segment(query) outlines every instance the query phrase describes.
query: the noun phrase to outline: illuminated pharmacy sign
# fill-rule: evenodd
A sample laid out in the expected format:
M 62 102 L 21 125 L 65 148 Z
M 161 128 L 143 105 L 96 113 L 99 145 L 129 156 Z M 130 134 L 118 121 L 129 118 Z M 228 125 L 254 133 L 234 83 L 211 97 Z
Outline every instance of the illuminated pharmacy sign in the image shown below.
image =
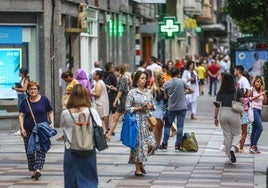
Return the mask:
M 180 24 L 176 22 L 176 21 L 175 17 L 164 17 L 164 22 L 160 22 L 159 24 L 159 28 L 160 34 L 163 34 L 164 35 L 166 39 L 174 39 L 176 33 L 180 33 Z

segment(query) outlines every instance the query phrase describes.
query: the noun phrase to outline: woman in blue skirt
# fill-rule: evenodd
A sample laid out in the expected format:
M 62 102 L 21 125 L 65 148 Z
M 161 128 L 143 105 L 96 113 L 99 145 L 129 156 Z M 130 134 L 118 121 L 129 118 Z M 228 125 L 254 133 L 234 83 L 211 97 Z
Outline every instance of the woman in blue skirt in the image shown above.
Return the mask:
M 82 156 L 78 156 L 71 152 L 72 132 L 72 127 L 74 126 L 74 122 L 70 114 L 70 111 L 75 121 L 79 121 L 79 115 L 83 112 L 86 116 L 86 120 L 88 120 L 88 116 L 90 116 L 89 108 L 91 104 L 89 99 L 87 90 L 80 83 L 74 86 L 67 104 L 67 109 L 62 112 L 61 117 L 60 123 L 60 127 L 64 127 L 63 128 L 65 143 L 64 161 L 63 165 L 64 171 L 64 188 L 76 188 L 74 187 L 82 188 L 97 188 L 98 186 L 97 164 L 96 159 L 96 152 L 94 148 L 90 151 L 89 155 L 81 157 Z M 89 125 L 92 126 L 91 120 Z M 99 117 L 95 117 L 95 119 Z

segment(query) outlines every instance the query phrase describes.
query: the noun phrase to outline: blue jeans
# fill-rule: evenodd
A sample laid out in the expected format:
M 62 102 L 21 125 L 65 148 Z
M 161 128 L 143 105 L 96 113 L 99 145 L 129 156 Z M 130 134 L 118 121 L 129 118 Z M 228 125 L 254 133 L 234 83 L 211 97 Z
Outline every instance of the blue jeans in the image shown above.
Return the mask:
M 216 96 L 217 92 L 217 86 L 218 82 L 217 78 L 213 77 L 210 77 L 209 92 L 210 96 L 212 93 L 212 86 L 214 90 L 213 94 Z
M 183 132 L 184 123 L 185 117 L 187 110 L 185 109 L 181 110 L 173 111 L 167 111 L 167 117 L 165 122 L 164 133 L 163 144 L 168 144 L 168 142 L 170 134 L 170 129 L 173 122 L 176 116 L 177 120 L 177 133 L 176 140 L 175 144 L 177 144 L 181 145 L 181 143 Z
M 263 130 L 263 127 L 261 117 L 261 110 L 259 109 L 253 108 L 254 120 L 252 124 L 251 142 L 251 146 L 257 146 L 257 144 Z

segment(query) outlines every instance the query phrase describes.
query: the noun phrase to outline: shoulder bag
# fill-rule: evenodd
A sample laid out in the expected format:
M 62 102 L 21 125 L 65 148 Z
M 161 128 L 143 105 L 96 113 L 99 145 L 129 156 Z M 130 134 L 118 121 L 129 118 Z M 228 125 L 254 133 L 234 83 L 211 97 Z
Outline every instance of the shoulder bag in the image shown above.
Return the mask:
M 153 116 L 151 115 L 147 118 L 148 122 L 148 127 L 150 131 L 153 131 L 157 124 L 157 119 Z
M 102 126 L 99 126 L 95 120 L 92 114 L 91 109 L 90 111 L 90 115 L 92 120 L 93 128 L 93 136 L 96 149 L 98 149 L 98 151 L 101 151 L 108 148 L 108 145 L 104 135 Z
M 241 113 L 245 110 L 244 109 L 242 105 L 242 103 L 237 101 L 237 89 L 236 89 L 234 94 L 234 98 L 232 102 L 232 108 L 233 112 L 240 113 Z

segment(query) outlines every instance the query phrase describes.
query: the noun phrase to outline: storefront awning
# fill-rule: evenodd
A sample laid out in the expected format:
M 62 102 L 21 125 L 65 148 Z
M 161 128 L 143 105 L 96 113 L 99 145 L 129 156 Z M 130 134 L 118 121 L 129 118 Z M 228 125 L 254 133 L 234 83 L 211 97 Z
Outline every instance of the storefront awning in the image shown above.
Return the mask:
M 225 31 L 226 29 L 224 25 L 222 24 L 212 24 L 208 25 L 201 25 L 202 30 L 205 31 Z

